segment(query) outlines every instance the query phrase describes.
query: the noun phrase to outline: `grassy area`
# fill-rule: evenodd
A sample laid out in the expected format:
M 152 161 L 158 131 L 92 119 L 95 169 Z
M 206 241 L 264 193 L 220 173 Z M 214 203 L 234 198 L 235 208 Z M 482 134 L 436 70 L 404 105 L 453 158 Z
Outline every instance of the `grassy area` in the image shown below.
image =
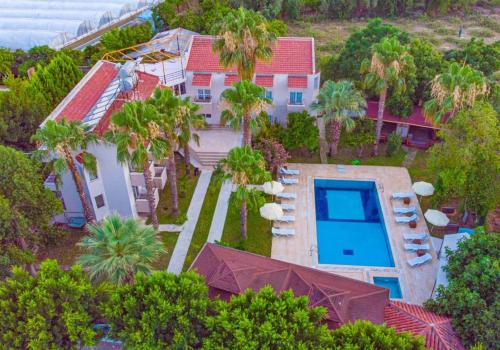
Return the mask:
M 248 237 L 247 241 L 242 243 L 242 237 L 240 231 L 240 206 L 236 199 L 234 194 L 232 194 L 230 200 L 229 207 L 224 227 L 222 238 L 222 242 L 226 243 L 234 247 L 239 247 L 241 243 L 246 251 L 269 257 L 271 253 L 272 238 L 271 231 L 271 225 L 270 221 L 266 220 L 261 217 L 257 208 L 249 209 L 248 216 Z
M 175 232 L 162 232 L 160 233 L 166 253 L 161 256 L 153 265 L 154 269 L 159 270 L 166 270 L 168 266 L 171 257 L 177 241 L 179 233 Z
M 424 181 L 434 183 L 434 176 L 430 171 L 427 166 L 428 152 L 419 150 L 415 158 L 412 163 L 409 167 L 408 170 L 410 174 L 411 178 L 413 182 L 420 181 Z
M 339 155 L 333 158 L 331 157 L 328 158 L 329 163 L 334 164 L 351 164 L 351 161 L 355 160 L 359 160 L 361 165 L 384 166 L 401 166 L 407 153 L 403 150 L 392 156 L 386 156 L 385 145 L 380 145 L 380 155 L 376 157 L 371 156 L 367 157 L 358 157 L 351 152 L 339 152 Z M 366 151 L 365 154 L 369 154 Z
M 208 188 L 198 220 L 184 264 L 184 270 L 187 270 L 205 243 L 207 239 L 215 209 L 219 195 L 221 185 L 213 176 Z
M 58 261 L 60 265 L 73 265 L 76 259 L 83 251 L 75 244 L 78 242 L 85 236 L 85 232 L 82 230 L 67 230 L 66 233 L 53 244 L 40 250 L 37 254 L 37 261 L 40 262 L 46 259 L 54 259 Z
M 160 193 L 160 198 L 157 209 L 157 213 L 160 224 L 182 224 L 186 218 L 186 214 L 190 204 L 192 196 L 196 187 L 199 178 L 194 176 L 194 168 L 191 166 L 191 176 L 187 176 L 183 160 L 181 157 L 176 157 L 177 182 L 179 198 L 179 208 L 180 214 L 178 218 L 172 217 L 171 206 L 171 195 L 169 179 L 164 189 Z

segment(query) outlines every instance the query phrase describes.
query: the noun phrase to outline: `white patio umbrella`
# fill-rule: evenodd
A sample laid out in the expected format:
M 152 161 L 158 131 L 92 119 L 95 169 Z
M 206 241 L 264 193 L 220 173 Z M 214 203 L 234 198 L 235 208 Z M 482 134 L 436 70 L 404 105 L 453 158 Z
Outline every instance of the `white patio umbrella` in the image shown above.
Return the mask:
M 275 195 L 284 191 L 284 187 L 281 183 L 274 181 L 268 181 L 270 182 L 265 182 L 263 185 L 263 190 L 266 194 Z
M 282 207 L 278 204 L 274 203 L 266 203 L 266 204 L 262 206 L 259 210 L 261 216 L 266 219 L 271 221 L 280 219 L 284 214 L 283 211 Z
M 442 227 L 447 226 L 450 220 L 449 219 L 443 212 L 433 209 L 429 209 L 425 212 L 424 216 L 429 223 L 433 226 L 431 230 L 431 232 L 434 226 Z
M 433 195 L 434 191 L 434 186 L 430 183 L 422 181 L 418 181 L 420 182 L 415 182 L 412 186 L 413 191 L 418 195 L 423 196 L 428 196 Z

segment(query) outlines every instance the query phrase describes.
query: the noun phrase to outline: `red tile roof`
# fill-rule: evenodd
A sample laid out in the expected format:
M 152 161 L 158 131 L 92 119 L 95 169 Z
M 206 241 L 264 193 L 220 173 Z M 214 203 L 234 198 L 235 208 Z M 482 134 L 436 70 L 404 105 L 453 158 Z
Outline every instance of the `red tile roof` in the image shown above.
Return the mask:
M 425 339 L 425 346 L 435 350 L 465 350 L 459 339 L 454 332 L 451 325 L 450 318 L 438 315 L 428 311 L 420 306 L 395 301 L 391 301 L 390 305 L 385 308 L 385 321 L 387 326 L 395 328 L 399 332 L 408 331 L 416 335 L 422 335 Z
M 277 293 L 291 288 L 296 296 L 308 295 L 311 306 L 323 306 L 328 310 L 327 319 L 329 326 L 337 327 L 346 322 L 364 319 L 377 323 L 383 323 L 384 308 L 389 302 L 388 290 L 377 286 L 326 272 L 281 261 L 213 244 L 207 242 L 193 263 L 190 269 L 196 270 L 206 278 L 210 297 L 218 296 L 223 299 L 228 300 L 231 295 L 241 293 L 249 288 L 256 291 L 268 284 L 272 286 Z
M 313 59 L 314 53 L 313 42 L 313 38 L 278 38 L 273 45 L 273 56 L 270 62 L 257 61 L 256 68 L 256 74 L 314 74 L 314 63 Z M 235 66 L 225 70 L 219 63 L 219 54 L 214 52 L 212 48 L 213 37 L 209 36 L 194 36 L 190 52 L 186 70 L 196 72 L 215 72 L 219 73 L 226 72 L 237 73 Z
M 384 122 L 404 124 L 411 125 L 426 128 L 439 129 L 440 126 L 427 121 L 423 114 L 422 108 L 418 106 L 414 106 L 412 113 L 409 117 L 405 118 L 394 115 L 390 113 L 386 105 L 384 112 Z M 368 100 L 367 103 L 366 118 L 377 120 L 378 108 L 378 101 L 374 101 Z
M 307 76 L 289 76 L 288 79 L 288 87 L 291 88 L 307 88 L 308 86 Z
M 255 84 L 262 87 L 273 87 L 274 83 L 274 76 L 272 75 L 264 75 L 266 76 L 261 75 L 257 75 L 255 79 Z
M 193 87 L 194 86 L 201 86 L 206 87 L 210 86 L 211 82 L 211 74 L 194 74 L 192 82 Z
M 232 86 L 233 84 L 234 83 L 239 82 L 239 77 L 235 74 L 226 74 L 225 77 L 224 82 L 224 86 Z
M 95 70 L 91 70 L 87 75 L 91 74 L 91 76 L 83 78 L 80 84 L 83 84 L 74 96 L 70 97 L 69 95 L 65 98 L 72 98 L 65 106 L 62 111 L 53 117 L 57 120 L 64 118 L 72 121 L 81 120 L 85 117 L 118 73 L 118 71 L 113 63 L 102 61 L 98 63 L 100 66 Z M 63 103 L 67 102 L 63 100 Z

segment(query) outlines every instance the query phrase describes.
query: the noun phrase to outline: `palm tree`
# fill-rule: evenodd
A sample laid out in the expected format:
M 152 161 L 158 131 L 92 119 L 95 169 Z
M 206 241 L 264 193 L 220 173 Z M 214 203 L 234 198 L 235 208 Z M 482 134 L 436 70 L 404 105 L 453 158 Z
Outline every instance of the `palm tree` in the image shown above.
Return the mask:
M 156 211 L 156 206 L 154 194 L 153 175 L 150 169 L 150 160 L 148 156 L 150 151 L 155 159 L 162 159 L 166 157 L 170 149 L 169 145 L 162 136 L 160 131 L 157 111 L 151 106 L 141 101 L 134 101 L 125 104 L 122 110 L 112 115 L 110 122 L 110 130 L 105 135 L 106 140 L 115 144 L 117 151 L 117 160 L 121 163 L 127 163 L 136 169 L 142 168 L 144 175 L 151 221 L 156 230 L 159 225 Z
M 180 131 L 179 138 L 180 145 L 183 147 L 184 152 L 184 156 L 186 171 L 186 175 L 190 176 L 190 154 L 189 141 L 194 140 L 199 146 L 199 135 L 191 130 L 194 128 L 198 129 L 205 127 L 206 123 L 205 119 L 200 115 L 196 113 L 200 107 L 196 104 L 192 103 L 189 97 L 188 97 L 181 101 L 181 103 L 185 112 L 182 116 L 179 127 Z
M 186 114 L 193 112 L 190 108 L 182 104 L 182 100 L 173 94 L 170 89 L 157 89 L 154 91 L 153 95 L 147 102 L 157 111 L 158 115 L 159 125 L 162 131 L 162 136 L 169 145 L 168 160 L 168 176 L 171 188 L 172 204 L 172 214 L 175 218 L 179 215 L 179 211 L 177 181 L 177 175 L 174 150 L 180 144 L 179 137 L 179 127 Z
M 448 112 L 450 119 L 461 109 L 466 108 L 470 108 L 479 97 L 486 96 L 489 92 L 487 81 L 483 74 L 467 65 L 460 66 L 456 62 L 449 65 L 447 72 L 438 75 L 432 80 L 431 89 L 431 93 L 432 99 L 426 102 L 424 106 L 424 113 L 427 118 L 433 118 L 436 123 L 439 123 Z
M 225 108 L 221 114 L 221 124 L 229 123 L 233 128 L 238 129 L 242 123 L 243 131 L 243 145 L 251 146 L 251 130 L 257 126 L 255 117 L 265 109 L 266 105 L 270 104 L 271 100 L 265 97 L 265 89 L 254 84 L 247 80 L 243 80 L 233 84 L 234 89 L 227 89 L 221 94 L 223 107 Z
M 105 280 L 119 285 L 133 283 L 135 274 L 139 272 L 150 274 L 153 269 L 151 264 L 165 251 L 161 240 L 157 238 L 156 232 L 153 228 L 143 225 L 131 218 L 123 219 L 116 214 L 104 219 L 102 223 L 97 225 L 88 225 L 89 235 L 83 238 L 77 245 L 84 249 L 85 253 L 78 258 L 76 263 L 88 269 L 92 281 L 101 281 Z
M 365 78 L 365 83 L 368 88 L 374 88 L 379 95 L 378 109 L 376 127 L 376 138 L 374 146 L 374 155 L 378 156 L 378 149 L 383 123 L 383 116 L 388 88 L 393 87 L 395 91 L 403 91 L 406 86 L 405 79 L 401 77 L 401 74 L 408 66 L 413 65 L 413 57 L 408 53 L 408 49 L 399 42 L 397 38 L 394 37 L 390 38 L 384 38 L 381 42 L 377 43 L 372 46 L 372 56 L 371 60 L 365 60 L 362 62 L 361 71 L 368 73 Z
M 325 82 L 318 95 L 317 102 L 312 103 L 310 107 L 312 111 L 324 116 L 325 122 L 332 122 L 331 135 L 332 140 L 330 152 L 331 156 L 336 156 L 341 133 L 343 127 L 350 133 L 355 127 L 355 122 L 353 118 L 361 118 L 365 116 L 366 101 L 360 92 L 355 88 L 353 83 L 347 80 L 343 80 L 337 83 L 332 81 Z
M 213 50 L 220 53 L 220 62 L 227 70 L 236 66 L 240 80 L 247 80 L 252 81 L 255 72 L 255 68 L 257 59 L 267 61 L 271 59 L 272 55 L 271 43 L 275 40 L 275 36 L 267 30 L 266 20 L 263 16 L 256 12 L 240 7 L 238 10 L 232 11 L 225 15 L 222 20 L 216 23 L 212 29 L 216 36 L 217 36 L 213 43 Z
M 94 220 L 93 212 L 90 207 L 86 196 L 84 190 L 81 177 L 76 165 L 73 153 L 77 152 L 81 152 L 78 157 L 84 167 L 88 172 L 96 173 L 96 158 L 90 153 L 86 152 L 87 146 L 91 143 L 96 141 L 96 135 L 91 133 L 88 126 L 86 126 L 79 121 L 68 121 L 64 118 L 59 121 L 49 120 L 40 128 L 32 138 L 32 141 L 40 143 L 41 147 L 35 152 L 35 156 L 42 157 L 49 157 L 54 154 L 58 157 L 53 164 L 54 170 L 58 176 L 69 170 L 71 174 L 77 190 L 82 206 L 84 215 L 87 223 L 92 223 Z
M 250 189 L 248 185 L 261 184 L 271 179 L 271 175 L 266 169 L 265 160 L 260 152 L 252 150 L 250 146 L 246 145 L 245 146 L 232 149 L 226 158 L 220 161 L 222 171 L 221 180 L 231 180 L 237 187 L 235 194 L 237 200 L 241 203 L 240 210 L 240 222 L 241 232 L 243 239 L 247 240 L 247 205 L 249 200 L 257 201 L 258 197 L 261 192 L 252 187 Z

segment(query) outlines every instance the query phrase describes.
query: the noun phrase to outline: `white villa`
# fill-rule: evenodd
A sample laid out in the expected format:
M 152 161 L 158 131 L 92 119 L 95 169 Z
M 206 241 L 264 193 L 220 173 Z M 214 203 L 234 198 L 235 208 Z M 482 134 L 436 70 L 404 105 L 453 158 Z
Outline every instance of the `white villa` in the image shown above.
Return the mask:
M 218 57 L 211 49 L 212 38 L 180 29 L 158 36 L 129 56 L 130 61 L 124 64 L 99 61 L 49 115 L 46 120 L 79 120 L 92 127 L 93 132 L 102 135 L 107 129 L 110 115 L 128 101 L 148 99 L 156 87 L 172 88 L 178 95 L 189 96 L 200 105 L 208 123 L 215 126 L 219 124 L 221 91 L 229 88 L 236 79 L 235 70 L 224 71 L 218 62 Z M 258 62 L 255 83 L 266 88 L 267 96 L 273 99 L 273 105 L 269 107 L 269 114 L 275 120 L 285 124 L 287 113 L 304 110 L 315 98 L 318 92 L 320 75 L 315 66 L 313 38 L 279 38 L 275 44 L 273 60 L 266 63 Z M 116 161 L 116 146 L 101 141 L 90 146 L 87 151 L 93 154 L 97 161 L 97 177 L 92 176 L 82 168 L 78 151 L 74 156 L 81 175 L 86 196 L 97 221 L 115 212 L 124 217 L 136 217 L 149 214 L 143 173 Z M 192 144 L 192 162 L 195 167 L 212 166 L 232 148 L 241 145 L 241 134 L 225 128 L 214 128 L 198 131 L 201 140 L 199 145 Z M 56 221 L 67 222 L 70 218 L 83 216 L 83 210 L 71 175 L 67 172 L 56 185 L 55 176 L 49 176 L 44 184 L 55 192 L 64 203 L 65 214 L 58 217 Z M 151 169 L 154 176 L 156 204 L 159 200 L 159 191 L 165 187 L 167 179 L 165 160 L 155 160 L 151 158 Z M 152 50 L 159 50 L 163 53 L 177 51 L 171 58 L 165 61 L 151 63 L 142 58 Z

